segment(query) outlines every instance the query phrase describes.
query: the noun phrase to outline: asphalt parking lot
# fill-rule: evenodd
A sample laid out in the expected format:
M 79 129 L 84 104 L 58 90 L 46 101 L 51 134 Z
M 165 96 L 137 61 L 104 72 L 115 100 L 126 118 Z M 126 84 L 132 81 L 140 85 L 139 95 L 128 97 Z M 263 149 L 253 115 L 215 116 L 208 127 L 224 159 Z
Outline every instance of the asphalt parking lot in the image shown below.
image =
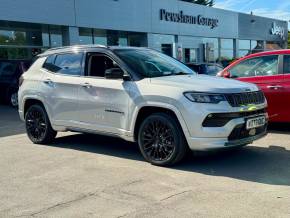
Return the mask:
M 236 151 L 205 153 L 196 153 L 190 156 L 181 164 L 172 168 L 163 168 L 150 165 L 144 161 L 135 144 L 116 139 L 94 135 L 69 133 L 60 134 L 53 145 L 33 145 L 25 135 L 24 126 L 19 120 L 16 110 L 0 105 L 0 217 L 156 217 L 290 217 L 290 125 L 271 125 L 269 135 L 251 145 Z

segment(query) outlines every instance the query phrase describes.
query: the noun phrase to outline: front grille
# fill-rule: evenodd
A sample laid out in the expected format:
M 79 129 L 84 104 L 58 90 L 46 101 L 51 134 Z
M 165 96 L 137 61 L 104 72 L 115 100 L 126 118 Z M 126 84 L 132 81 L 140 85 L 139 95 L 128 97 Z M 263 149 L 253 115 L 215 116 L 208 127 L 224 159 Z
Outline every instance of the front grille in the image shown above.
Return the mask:
M 202 124 L 203 127 L 220 127 L 224 126 L 230 121 L 233 119 L 252 116 L 257 115 L 264 114 L 266 113 L 266 109 L 261 109 L 259 110 L 243 112 L 224 113 L 213 113 L 208 115 L 205 119 Z
M 265 97 L 262 91 L 258 91 L 256 92 L 251 92 L 239 93 L 227 94 L 225 95 L 227 100 L 232 107 L 239 107 L 251 104 L 255 104 L 255 105 L 264 103 L 265 101 Z

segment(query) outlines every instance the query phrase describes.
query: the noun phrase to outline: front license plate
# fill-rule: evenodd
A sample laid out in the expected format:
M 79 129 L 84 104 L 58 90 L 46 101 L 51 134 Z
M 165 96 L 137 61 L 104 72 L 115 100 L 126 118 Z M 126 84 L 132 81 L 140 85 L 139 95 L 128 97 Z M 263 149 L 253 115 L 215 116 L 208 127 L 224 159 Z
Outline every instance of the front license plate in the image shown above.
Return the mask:
M 261 117 L 252 118 L 247 120 L 246 124 L 246 128 L 249 129 L 257 128 L 258 127 L 264 126 L 266 122 L 266 120 L 265 116 L 259 116 Z

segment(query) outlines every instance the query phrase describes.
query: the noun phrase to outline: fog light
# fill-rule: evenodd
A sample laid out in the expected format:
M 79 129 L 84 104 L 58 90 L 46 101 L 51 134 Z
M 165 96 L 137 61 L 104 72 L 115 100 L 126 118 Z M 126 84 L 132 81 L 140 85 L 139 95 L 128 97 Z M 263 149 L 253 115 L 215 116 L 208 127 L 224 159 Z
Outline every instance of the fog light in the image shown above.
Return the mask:
M 256 129 L 252 129 L 249 131 L 249 135 L 254 136 L 256 133 Z

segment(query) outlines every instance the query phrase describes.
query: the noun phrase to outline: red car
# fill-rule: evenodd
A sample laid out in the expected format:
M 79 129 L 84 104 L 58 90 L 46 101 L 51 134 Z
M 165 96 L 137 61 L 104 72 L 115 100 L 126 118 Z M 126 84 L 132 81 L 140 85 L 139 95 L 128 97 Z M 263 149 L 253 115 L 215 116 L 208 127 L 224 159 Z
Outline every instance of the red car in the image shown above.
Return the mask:
M 268 102 L 268 109 L 269 117 L 271 122 L 290 122 L 290 50 L 279 50 L 275 51 L 270 51 L 253 54 L 242 58 L 238 60 L 231 64 L 217 75 L 229 78 L 234 78 L 238 80 L 251 83 L 255 83 L 264 92 Z

